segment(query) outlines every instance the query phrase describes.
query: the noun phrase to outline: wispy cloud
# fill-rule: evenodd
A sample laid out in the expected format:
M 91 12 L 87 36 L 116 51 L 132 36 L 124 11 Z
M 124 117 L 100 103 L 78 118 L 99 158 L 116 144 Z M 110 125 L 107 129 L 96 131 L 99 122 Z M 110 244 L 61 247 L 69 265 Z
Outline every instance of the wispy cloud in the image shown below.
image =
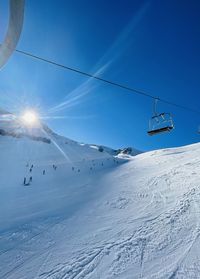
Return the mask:
M 68 119 L 83 119 L 81 120 L 93 118 L 97 115 L 86 115 L 78 116 L 70 115 L 66 115 L 64 116 L 41 116 L 40 119 L 43 120 L 49 120 L 47 119 L 53 120 Z
M 54 113 L 60 111 L 78 104 L 80 99 L 89 93 L 97 87 L 97 84 L 92 84 L 93 79 L 91 78 L 89 78 L 79 86 L 73 90 L 65 97 L 64 101 L 57 105 L 49 109 L 48 113 Z M 94 75 L 97 76 L 101 75 L 102 73 L 106 71 L 106 69 L 109 65 L 109 63 L 108 63 L 104 65 L 95 72 Z
M 106 72 L 111 66 L 125 51 L 134 40 L 133 32 L 144 17 L 151 3 L 148 1 L 137 11 L 127 25 L 122 31 L 116 39 L 111 46 L 96 64 L 93 70 L 93 75 L 100 76 Z M 88 79 L 68 94 L 61 103 L 49 109 L 49 114 L 64 110 L 70 107 L 77 105 L 82 101 L 84 96 L 91 92 L 98 87 L 102 83 L 98 82 L 94 82 L 94 78 L 88 78 Z

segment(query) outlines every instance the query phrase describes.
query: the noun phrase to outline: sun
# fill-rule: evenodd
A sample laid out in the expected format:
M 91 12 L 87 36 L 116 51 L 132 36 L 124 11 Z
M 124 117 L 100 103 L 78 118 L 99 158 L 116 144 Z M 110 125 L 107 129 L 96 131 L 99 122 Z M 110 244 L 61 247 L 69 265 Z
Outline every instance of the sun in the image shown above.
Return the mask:
M 21 119 L 25 125 L 29 126 L 33 126 L 37 124 L 38 124 L 39 120 L 38 114 L 34 111 L 32 110 L 28 110 L 26 111 L 22 114 Z

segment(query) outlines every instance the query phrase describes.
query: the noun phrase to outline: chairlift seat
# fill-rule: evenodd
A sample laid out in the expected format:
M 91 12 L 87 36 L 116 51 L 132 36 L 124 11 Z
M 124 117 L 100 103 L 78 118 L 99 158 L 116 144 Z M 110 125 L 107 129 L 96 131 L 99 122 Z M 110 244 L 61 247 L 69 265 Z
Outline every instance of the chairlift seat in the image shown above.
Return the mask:
M 174 128 L 173 121 L 171 114 L 166 112 L 158 113 L 157 112 L 156 108 L 158 100 L 160 99 L 156 98 L 154 100 L 154 106 L 153 115 L 149 121 L 149 130 L 147 131 L 148 135 L 152 136 L 155 135 L 166 132 L 170 132 Z
M 151 136 L 162 133 L 167 132 L 169 132 L 175 127 L 171 126 L 165 126 L 167 127 L 162 127 L 157 129 L 149 130 L 147 133 Z

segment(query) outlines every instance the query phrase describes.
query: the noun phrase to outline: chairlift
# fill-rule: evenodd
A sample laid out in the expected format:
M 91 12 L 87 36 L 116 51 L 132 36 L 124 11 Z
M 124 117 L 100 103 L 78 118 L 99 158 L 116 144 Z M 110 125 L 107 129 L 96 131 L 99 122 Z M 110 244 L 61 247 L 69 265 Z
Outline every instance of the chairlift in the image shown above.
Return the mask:
M 149 121 L 149 129 L 147 133 L 151 136 L 166 132 L 169 132 L 173 130 L 174 128 L 173 120 L 171 114 L 169 113 L 157 113 L 156 109 L 158 100 L 160 99 L 156 98 L 154 101 L 154 111 L 153 115 Z

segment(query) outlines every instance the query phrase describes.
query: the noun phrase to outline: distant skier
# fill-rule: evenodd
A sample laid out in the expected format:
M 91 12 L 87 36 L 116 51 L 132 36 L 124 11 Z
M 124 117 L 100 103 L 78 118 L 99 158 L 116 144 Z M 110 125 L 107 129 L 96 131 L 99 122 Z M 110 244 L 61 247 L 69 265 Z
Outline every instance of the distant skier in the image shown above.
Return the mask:
M 46 170 L 43 170 L 43 174 L 44 176 L 46 172 L 44 171 Z
M 32 168 L 30 168 L 29 172 L 32 172 Z
M 30 184 L 31 183 L 27 182 L 26 177 L 24 177 L 23 185 L 25 186 L 29 186 Z

